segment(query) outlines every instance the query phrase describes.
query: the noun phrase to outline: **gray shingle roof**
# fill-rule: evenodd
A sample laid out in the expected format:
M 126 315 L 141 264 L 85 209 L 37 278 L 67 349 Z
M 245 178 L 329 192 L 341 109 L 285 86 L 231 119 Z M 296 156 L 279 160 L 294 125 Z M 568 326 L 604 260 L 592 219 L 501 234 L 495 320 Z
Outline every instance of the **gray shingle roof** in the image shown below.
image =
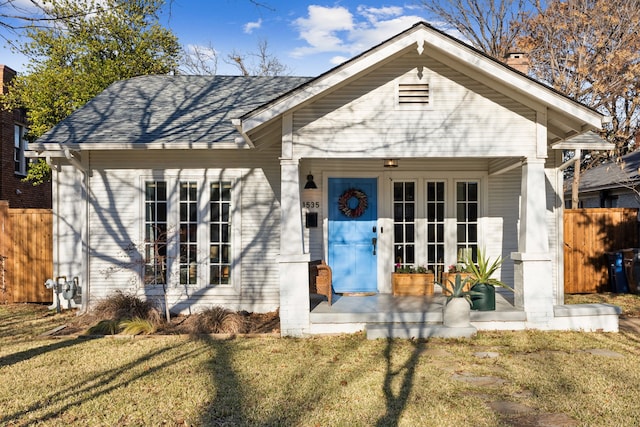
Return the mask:
M 640 151 L 635 151 L 621 157 L 619 162 L 611 161 L 598 166 L 583 172 L 580 178 L 580 191 L 594 191 L 612 188 L 616 188 L 636 184 L 640 179 L 638 168 L 640 167 Z
M 141 76 L 114 83 L 37 140 L 31 147 L 52 143 L 160 143 L 169 144 L 177 142 L 193 143 L 233 142 L 238 135 L 230 120 L 240 116 L 310 80 L 306 77 L 184 76 Z

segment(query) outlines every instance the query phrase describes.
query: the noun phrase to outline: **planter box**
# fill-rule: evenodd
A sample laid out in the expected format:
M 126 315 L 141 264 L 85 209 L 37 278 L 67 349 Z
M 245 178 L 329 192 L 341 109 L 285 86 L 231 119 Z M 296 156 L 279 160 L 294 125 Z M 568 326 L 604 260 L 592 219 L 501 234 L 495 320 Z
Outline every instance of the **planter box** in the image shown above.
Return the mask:
M 415 273 L 411 274 L 403 273 L 392 273 L 392 292 L 394 296 L 422 296 L 433 295 L 435 277 L 433 273 Z
M 462 282 L 463 281 L 471 276 L 471 273 L 454 273 L 442 272 L 442 285 L 446 284 L 450 288 L 455 285 L 456 275 L 460 274 Z M 463 286 L 463 291 L 470 291 L 470 284 L 468 283 Z M 443 285 L 443 295 L 447 296 L 451 293 L 446 290 Z

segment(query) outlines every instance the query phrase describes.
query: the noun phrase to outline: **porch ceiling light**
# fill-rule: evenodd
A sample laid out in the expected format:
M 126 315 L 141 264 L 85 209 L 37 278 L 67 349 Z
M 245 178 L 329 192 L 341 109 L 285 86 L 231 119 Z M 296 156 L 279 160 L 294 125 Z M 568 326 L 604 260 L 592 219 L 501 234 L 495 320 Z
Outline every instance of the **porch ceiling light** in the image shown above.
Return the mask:
M 396 159 L 384 159 L 384 167 L 387 168 L 393 168 L 398 167 L 398 160 Z
M 308 176 L 307 174 L 307 181 L 304 187 L 305 190 L 310 189 L 316 189 L 318 188 L 316 184 L 313 179 L 313 175 L 309 174 Z

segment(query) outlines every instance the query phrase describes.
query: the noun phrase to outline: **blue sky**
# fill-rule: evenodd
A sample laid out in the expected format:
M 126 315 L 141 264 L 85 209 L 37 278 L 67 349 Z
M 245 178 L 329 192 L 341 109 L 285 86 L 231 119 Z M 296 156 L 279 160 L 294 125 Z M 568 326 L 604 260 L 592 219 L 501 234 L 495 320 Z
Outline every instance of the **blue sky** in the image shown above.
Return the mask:
M 225 62 L 228 54 L 234 51 L 245 54 L 256 51 L 260 41 L 267 41 L 269 52 L 289 67 L 289 75 L 315 76 L 409 27 L 419 20 L 425 20 L 426 13 L 417 0 L 397 1 L 369 1 L 337 0 L 329 2 L 303 2 L 295 0 L 258 0 L 264 7 L 257 6 L 249 0 L 173 0 L 166 9 L 161 21 L 178 36 L 180 43 L 188 49 L 199 45 L 201 49 L 212 47 L 218 55 L 217 74 L 238 74 L 237 68 Z M 24 59 L 11 53 L 4 42 L 0 50 L 0 62 L 20 71 L 24 71 Z
M 388 1 L 359 1 L 347 0 L 328 2 L 304 2 L 288 0 L 260 0 L 266 7 L 258 7 L 248 0 L 218 0 L 212 1 L 174 0 L 171 9 L 171 16 L 167 24 L 178 36 L 183 45 L 212 45 L 224 59 L 234 49 L 240 52 L 256 52 L 259 40 L 266 40 L 270 51 L 289 67 L 294 75 L 317 75 L 409 27 L 419 20 L 424 20 L 424 10 L 413 0 L 407 3 Z M 218 59 L 218 70 L 220 74 L 235 73 L 235 68 Z

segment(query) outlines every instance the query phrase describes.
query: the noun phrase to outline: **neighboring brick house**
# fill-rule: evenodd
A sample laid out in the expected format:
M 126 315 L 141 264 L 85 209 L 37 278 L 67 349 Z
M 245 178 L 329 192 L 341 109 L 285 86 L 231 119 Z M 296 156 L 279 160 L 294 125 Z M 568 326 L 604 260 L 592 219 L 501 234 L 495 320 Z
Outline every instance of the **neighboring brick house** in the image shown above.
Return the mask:
M 10 208 L 51 208 L 51 182 L 35 186 L 28 182 L 21 182 L 26 174 L 29 160 L 24 156 L 27 148 L 27 143 L 24 137 L 27 130 L 27 122 L 26 113 L 23 109 L 11 111 L 0 109 L 0 171 L 1 175 L 0 184 L 0 200 L 8 200 Z M 16 72 L 5 65 L 0 64 L 1 88 L 3 94 L 7 92 L 9 82 L 16 76 Z

